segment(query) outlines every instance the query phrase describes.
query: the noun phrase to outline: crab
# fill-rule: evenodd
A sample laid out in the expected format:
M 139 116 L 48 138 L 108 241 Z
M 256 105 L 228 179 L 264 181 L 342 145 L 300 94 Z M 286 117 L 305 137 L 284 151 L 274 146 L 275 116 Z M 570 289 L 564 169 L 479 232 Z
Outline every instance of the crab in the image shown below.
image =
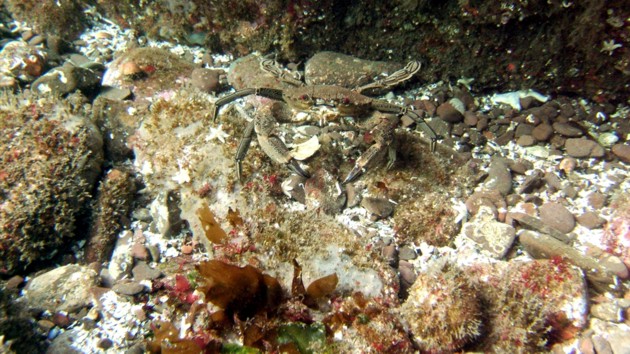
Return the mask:
M 292 108 L 299 111 L 308 111 L 318 106 L 326 106 L 334 108 L 340 115 L 358 117 L 364 117 L 372 113 L 380 112 L 375 126 L 370 133 L 374 138 L 374 142 L 356 161 L 354 166 L 341 184 L 346 184 L 355 181 L 364 174 L 371 165 L 382 157 L 385 151 L 390 150 L 388 167 L 392 166 L 395 153 L 391 146 L 394 136 L 393 132 L 402 117 L 407 117 L 420 126 L 429 137 L 431 152 L 435 151 L 437 140 L 441 138 L 417 113 L 413 112 L 411 108 L 368 96 L 363 92 L 375 89 L 388 89 L 411 78 L 420 70 L 421 64 L 417 61 L 411 61 L 403 68 L 385 78 L 354 89 L 333 85 L 314 85 L 308 86 L 302 81 L 299 73 L 290 73 L 282 69 L 273 59 L 261 59 L 260 68 L 295 87 L 283 90 L 265 87 L 243 89 L 216 100 L 210 117 L 215 121 L 221 107 L 242 97 L 254 95 L 285 102 Z M 236 153 L 237 173 L 240 180 L 241 164 L 255 133 L 260 147 L 274 162 L 286 165 L 291 171 L 305 178 L 311 177 L 300 165 L 292 152 L 273 132 L 275 121 L 271 114 L 257 114 L 248 125 Z

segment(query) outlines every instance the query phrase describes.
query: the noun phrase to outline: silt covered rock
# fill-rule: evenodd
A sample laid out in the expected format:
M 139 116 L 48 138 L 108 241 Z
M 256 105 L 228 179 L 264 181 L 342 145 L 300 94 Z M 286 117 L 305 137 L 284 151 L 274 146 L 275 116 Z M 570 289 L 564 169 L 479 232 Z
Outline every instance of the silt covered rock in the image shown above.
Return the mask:
M 63 311 L 72 312 L 77 310 L 90 304 L 91 300 L 90 291 L 91 288 L 98 285 L 98 276 L 95 271 L 89 268 L 73 264 L 57 268 L 40 275 L 32 279 L 28 284 L 25 290 L 22 300 L 26 302 L 31 308 L 38 308 L 52 312 Z

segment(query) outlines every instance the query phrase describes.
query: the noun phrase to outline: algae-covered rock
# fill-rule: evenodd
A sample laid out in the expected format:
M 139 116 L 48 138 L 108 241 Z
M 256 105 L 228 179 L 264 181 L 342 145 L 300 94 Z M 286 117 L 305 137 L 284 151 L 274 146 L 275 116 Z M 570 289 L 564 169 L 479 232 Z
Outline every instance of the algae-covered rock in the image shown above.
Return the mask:
M 182 86 L 182 82 L 181 77 L 189 77 L 194 67 L 193 63 L 185 60 L 165 49 L 150 47 L 145 48 L 135 48 L 127 50 L 110 63 L 103 76 L 102 85 L 120 88 L 133 87 L 133 91 L 134 95 L 140 98 L 154 95 L 155 93 L 178 89 Z
M 376 78 L 384 74 L 390 74 L 397 70 L 401 69 L 402 65 L 391 62 L 375 61 L 366 60 L 336 52 L 325 51 L 314 54 L 305 64 L 305 79 L 307 84 L 312 85 L 336 85 L 351 88 L 358 87 L 370 83 Z
M 87 242 L 85 254 L 86 262 L 103 262 L 109 260 L 115 243 L 119 233 L 125 227 L 129 226 L 128 214 L 129 215 L 135 191 L 135 185 L 130 173 L 123 169 L 117 168 L 112 170 L 107 173 L 99 187 L 97 203 L 92 218 L 92 223 Z
M 481 304 L 476 291 L 463 273 L 450 265 L 443 269 L 434 268 L 428 272 L 419 274 L 414 284 L 409 291 L 409 296 L 401 308 L 402 314 L 408 325 L 416 343 L 423 352 L 456 352 L 481 334 L 482 316 Z
M 34 1 L 14 0 L 8 0 L 3 3 L 9 12 L 11 12 L 14 18 L 19 21 L 23 21 L 40 33 L 51 34 L 62 36 L 67 36 L 70 40 L 77 35 L 85 26 L 85 14 L 82 7 L 86 5 L 81 0 L 38 0 Z
M 78 219 L 83 216 L 103 160 L 101 135 L 85 113 L 71 108 L 62 101 L 25 93 L 18 96 L 8 95 L 0 97 L 0 188 L 3 192 L 0 196 L 0 274 L 12 274 L 37 261 L 49 259 L 74 237 Z
M 536 260 L 528 262 L 511 261 L 488 264 L 476 264 L 466 268 L 465 275 L 477 290 L 480 298 L 484 300 L 484 311 L 487 315 L 484 336 L 479 338 L 476 349 L 480 351 L 532 353 L 544 351 L 554 342 L 572 338 L 587 322 L 586 317 L 588 312 L 587 289 L 583 273 L 561 258 L 555 257 L 550 260 Z
M 26 82 L 31 82 L 41 74 L 46 64 L 46 53 L 40 48 L 32 46 L 21 40 L 15 40 L 5 44 L 0 51 L 0 76 L 4 79 L 1 81 L 5 82 L 5 79 L 11 78 Z

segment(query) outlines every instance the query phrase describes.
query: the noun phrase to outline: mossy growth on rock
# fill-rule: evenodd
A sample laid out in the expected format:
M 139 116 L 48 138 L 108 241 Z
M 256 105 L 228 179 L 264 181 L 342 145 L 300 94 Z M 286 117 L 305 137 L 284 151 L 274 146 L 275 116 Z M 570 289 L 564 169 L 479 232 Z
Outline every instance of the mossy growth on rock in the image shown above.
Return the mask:
M 478 297 L 483 304 L 484 312 L 484 333 L 474 344 L 474 350 L 482 352 L 499 352 L 522 353 L 545 352 L 555 343 L 574 338 L 586 324 L 587 306 L 587 290 L 584 275 L 579 269 L 570 265 L 567 261 L 557 257 L 550 260 L 537 260 L 526 262 L 515 261 L 486 264 L 475 264 L 461 270 L 477 290 Z
M 134 88 L 134 95 L 139 98 L 149 97 L 157 93 L 176 89 L 180 87 L 182 82 L 181 77 L 189 77 L 194 67 L 193 63 L 182 58 L 165 49 L 150 47 L 143 47 L 139 48 L 132 48 L 119 55 L 109 66 L 103 77 L 102 83 L 104 86 L 121 87 L 126 87 L 133 82 Z
M 424 352 L 453 352 L 461 349 L 480 335 L 482 331 L 482 311 L 476 290 L 461 271 L 451 264 L 440 267 L 432 268 L 427 272 L 419 274 L 415 282 L 409 291 L 409 296 L 401 308 L 401 314 L 408 324 L 410 331 L 417 346 Z
M 83 1 L 77 0 L 38 0 L 34 1 L 14 0 L 8 0 L 3 3 L 16 20 L 25 22 L 34 28 L 37 32 L 48 35 L 52 34 L 70 39 L 76 37 L 85 26 L 85 14 L 83 10 Z
M 48 259 L 71 238 L 75 237 L 77 221 L 84 213 L 103 160 L 101 135 L 81 108 L 76 109 L 65 101 L 52 98 L 40 97 L 27 93 L 15 95 L 9 93 L 0 96 L 0 200 L 0 274 L 11 274 L 35 261 Z

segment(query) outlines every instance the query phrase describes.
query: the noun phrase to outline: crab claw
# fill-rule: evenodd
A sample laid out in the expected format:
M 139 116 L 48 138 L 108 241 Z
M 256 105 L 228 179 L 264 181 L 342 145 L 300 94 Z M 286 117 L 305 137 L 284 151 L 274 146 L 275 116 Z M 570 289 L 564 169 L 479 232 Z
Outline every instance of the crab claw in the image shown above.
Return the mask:
M 295 159 L 292 159 L 286 163 L 286 166 L 293 172 L 307 179 L 311 177 L 309 173 L 303 170 L 299 164 Z
M 384 153 L 387 151 L 389 146 L 384 144 L 376 143 L 372 145 L 356 160 L 355 165 L 348 175 L 341 184 L 346 184 L 355 181 L 377 162 L 382 158 Z
M 342 182 L 342 185 L 352 182 L 356 180 L 366 172 L 365 168 L 362 167 L 358 165 L 355 165 L 355 166 L 350 172 L 347 176 Z

